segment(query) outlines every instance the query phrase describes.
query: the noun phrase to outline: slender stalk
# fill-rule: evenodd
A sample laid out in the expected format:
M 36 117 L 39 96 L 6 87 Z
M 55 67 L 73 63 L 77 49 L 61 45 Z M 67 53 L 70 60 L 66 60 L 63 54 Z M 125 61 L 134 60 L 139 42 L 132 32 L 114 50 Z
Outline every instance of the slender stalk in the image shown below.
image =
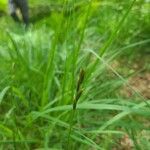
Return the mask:
M 75 116 L 75 114 L 77 110 L 77 105 L 78 101 L 81 96 L 83 92 L 83 88 L 82 85 L 84 81 L 85 76 L 85 72 L 82 68 L 80 71 L 79 78 L 77 83 L 76 94 L 74 97 L 73 102 L 73 107 L 71 115 L 70 125 L 69 130 L 68 137 L 67 148 L 68 150 L 71 149 L 70 144 L 70 138 L 73 127 L 73 123 Z

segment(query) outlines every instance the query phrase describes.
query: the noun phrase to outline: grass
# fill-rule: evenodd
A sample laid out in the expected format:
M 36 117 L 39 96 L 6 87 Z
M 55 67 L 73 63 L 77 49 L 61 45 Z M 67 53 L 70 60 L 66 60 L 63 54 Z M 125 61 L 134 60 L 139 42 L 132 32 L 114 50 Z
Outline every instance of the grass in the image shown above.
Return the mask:
M 117 149 L 132 147 L 135 149 L 148 150 L 150 133 L 149 126 L 149 119 L 150 113 L 149 109 L 150 101 L 144 97 L 142 94 L 127 83 L 129 74 L 125 77 L 118 73 L 111 65 L 113 60 L 120 61 L 123 57 L 130 58 L 130 56 L 136 57 L 139 50 L 147 48 L 150 41 L 147 34 L 149 22 L 147 13 L 148 3 L 140 1 L 115 2 L 113 0 L 109 2 L 96 0 L 87 2 L 83 1 L 78 10 L 73 11 L 66 7 L 70 5 L 75 7 L 79 1 L 57 1 L 62 7 L 61 12 L 55 11 L 50 15 L 35 22 L 26 32 L 21 25 L 16 24 L 7 16 L 0 18 L 1 22 L 0 33 L 1 31 L 0 44 L 0 139 L 0 149 L 28 149 L 49 149 L 53 150 L 58 149 L 104 149 L 104 150 L 116 148 Z M 119 93 L 125 83 L 135 94 L 135 97 L 125 98 Z M 41 2 L 32 1 L 31 6 L 41 5 Z M 124 139 L 127 135 L 127 141 L 132 140 L 133 143 L 128 145 Z M 66 8 L 70 15 L 65 15 Z M 140 18 L 137 17 L 137 13 L 142 14 Z M 51 4 L 48 0 L 46 3 Z

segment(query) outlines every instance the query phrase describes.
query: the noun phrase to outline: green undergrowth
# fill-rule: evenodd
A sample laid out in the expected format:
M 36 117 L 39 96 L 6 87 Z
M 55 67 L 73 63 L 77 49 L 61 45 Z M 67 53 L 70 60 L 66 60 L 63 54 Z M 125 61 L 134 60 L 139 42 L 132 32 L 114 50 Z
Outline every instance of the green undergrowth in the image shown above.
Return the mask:
M 149 142 L 150 132 L 149 128 L 150 106 L 150 101 L 144 98 L 139 91 L 131 87 L 128 82 L 128 75 L 124 76 L 120 75 L 111 64 L 114 59 L 118 61 L 124 57 L 132 59 L 131 55 L 135 57 L 139 50 L 144 48 L 144 50 L 148 47 L 150 40 L 147 33 L 149 23 L 147 11 L 147 3 L 140 1 L 136 1 L 118 2 L 114 0 L 109 2 L 105 1 L 99 2 L 98 0 L 90 1 L 84 1 L 77 10 L 69 11 L 70 5 L 74 8 L 80 1 L 56 1 L 63 6 L 60 11 L 55 11 L 49 15 L 31 24 L 27 31 L 23 25 L 13 23 L 9 16 L 0 18 L 0 34 L 0 111 L 0 149 L 23 149 L 27 150 L 34 149 L 48 150 L 75 149 L 85 150 L 90 149 L 102 149 L 104 150 L 121 148 L 128 146 L 121 143 L 122 139 L 128 135 L 128 140 L 133 140 L 130 146 L 134 149 L 148 150 L 150 146 Z M 134 97 L 126 99 L 119 93 L 123 85 L 129 87 L 131 91 L 135 93 Z M 141 19 L 137 16 L 137 13 L 142 14 Z M 142 7 L 141 12 L 139 12 L 139 7 Z M 65 14 L 66 8 L 69 14 Z M 36 6 L 35 2 L 30 4 Z M 41 5 L 40 0 L 38 5 Z

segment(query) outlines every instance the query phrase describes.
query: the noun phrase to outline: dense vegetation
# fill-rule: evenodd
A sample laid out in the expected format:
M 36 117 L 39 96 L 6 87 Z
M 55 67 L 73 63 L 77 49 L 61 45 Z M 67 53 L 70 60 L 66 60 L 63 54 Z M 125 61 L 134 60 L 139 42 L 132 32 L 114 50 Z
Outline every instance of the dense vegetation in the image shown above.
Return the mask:
M 149 1 L 143 0 L 126 0 L 122 1 L 116 0 L 90 0 L 43 0 L 30 0 L 30 10 L 31 24 L 27 31 L 24 29 L 24 25 L 15 23 L 7 13 L 7 5 L 5 0 L 1 0 L 0 5 L 0 150 L 21 150 L 19 149 L 27 150 L 33 149 L 44 150 L 59 150 L 63 149 L 74 150 L 100 149 L 107 150 L 135 149 L 140 150 L 149 150 L 150 144 L 150 101 L 149 90 L 150 79 L 149 50 L 150 40 L 149 36 L 150 32 L 150 20 L 149 11 L 150 5 Z M 143 78 L 147 81 L 139 87 Z M 140 88 L 147 88 L 144 92 Z

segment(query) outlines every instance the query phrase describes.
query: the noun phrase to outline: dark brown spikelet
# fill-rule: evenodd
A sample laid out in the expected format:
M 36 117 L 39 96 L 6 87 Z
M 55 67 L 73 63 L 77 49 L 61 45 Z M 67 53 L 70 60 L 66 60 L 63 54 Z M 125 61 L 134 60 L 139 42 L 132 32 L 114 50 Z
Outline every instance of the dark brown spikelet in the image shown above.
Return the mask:
M 77 109 L 76 108 L 77 103 L 83 92 L 82 84 L 84 80 L 85 76 L 85 71 L 82 69 L 81 68 L 79 75 L 79 79 L 78 79 L 76 93 L 74 97 L 73 104 L 73 110 Z
M 78 92 L 80 88 L 82 83 L 83 83 L 85 76 L 85 72 L 82 68 L 80 71 L 79 78 L 77 85 L 77 87 L 76 91 Z
M 83 89 L 82 89 L 79 91 L 78 92 L 75 97 L 74 100 L 73 104 L 73 108 L 75 111 L 77 103 L 83 92 Z
M 77 94 L 75 100 L 76 98 L 76 103 L 78 101 L 81 96 L 83 92 L 83 89 L 81 89 Z

